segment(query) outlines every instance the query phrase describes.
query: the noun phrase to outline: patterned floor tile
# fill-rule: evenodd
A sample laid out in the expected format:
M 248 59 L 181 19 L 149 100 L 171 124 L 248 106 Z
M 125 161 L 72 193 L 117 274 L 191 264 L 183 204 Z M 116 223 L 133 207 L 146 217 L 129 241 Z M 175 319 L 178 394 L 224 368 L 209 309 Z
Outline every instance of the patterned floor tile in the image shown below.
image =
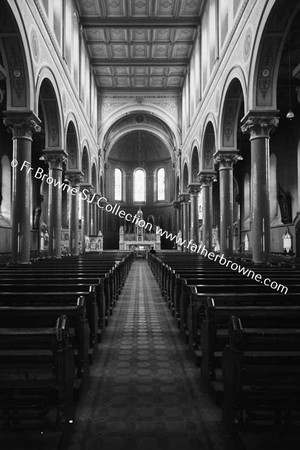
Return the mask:
M 199 371 L 188 358 L 186 347 L 181 338 L 168 309 L 161 295 L 157 284 L 145 260 L 139 260 L 134 262 L 101 345 L 101 357 L 91 368 L 91 382 L 89 391 L 79 405 L 75 423 L 72 443 L 69 450 L 145 450 L 224 450 L 220 420 L 220 413 L 205 394 L 199 390 Z

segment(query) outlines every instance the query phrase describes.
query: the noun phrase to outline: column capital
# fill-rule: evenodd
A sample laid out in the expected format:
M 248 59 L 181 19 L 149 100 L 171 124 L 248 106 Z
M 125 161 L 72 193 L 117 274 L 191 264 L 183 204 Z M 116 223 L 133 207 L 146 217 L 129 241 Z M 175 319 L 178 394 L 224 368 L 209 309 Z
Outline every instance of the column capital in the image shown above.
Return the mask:
M 272 110 L 270 111 L 249 111 L 246 115 L 241 122 L 242 124 L 241 129 L 243 133 L 250 133 L 250 140 L 258 138 L 265 138 L 269 139 L 271 132 L 278 126 L 279 120 L 279 110 Z
M 188 202 L 190 199 L 190 195 L 187 193 L 183 193 L 185 194 L 181 194 L 179 195 L 180 203 L 188 203 Z
M 216 172 L 214 171 L 204 171 L 200 172 L 198 176 L 199 176 L 200 185 L 201 187 L 208 186 L 208 187 L 212 186 L 212 183 L 216 181 L 217 181 Z
M 52 149 L 48 148 L 43 150 L 43 155 L 38 159 L 45 161 L 49 164 L 49 168 L 51 169 L 55 169 L 62 170 L 62 164 L 68 161 L 67 160 L 68 155 L 64 150 L 60 149 Z
M 3 122 L 6 127 L 11 131 L 13 139 L 23 138 L 24 139 L 28 139 L 32 140 L 32 133 L 41 131 L 41 121 L 32 111 L 15 113 L 10 111 L 4 111 L 3 116 L 4 114 Z
M 188 186 L 188 190 L 190 195 L 197 195 L 200 191 L 201 188 L 199 183 L 190 183 Z
M 88 190 L 89 195 L 92 195 L 93 193 L 93 186 L 91 184 L 87 183 L 81 183 L 80 186 L 80 191 L 86 190 L 87 192 Z
M 231 150 L 219 149 L 214 155 L 214 163 L 220 165 L 220 168 L 232 168 L 234 164 L 243 159 L 238 150 Z
M 83 172 L 79 171 L 67 171 L 66 173 L 66 177 L 70 182 L 72 186 L 79 186 L 83 180 L 83 176 L 84 176 Z
M 173 206 L 175 210 L 179 210 L 181 205 L 180 201 L 174 201 L 173 204 Z

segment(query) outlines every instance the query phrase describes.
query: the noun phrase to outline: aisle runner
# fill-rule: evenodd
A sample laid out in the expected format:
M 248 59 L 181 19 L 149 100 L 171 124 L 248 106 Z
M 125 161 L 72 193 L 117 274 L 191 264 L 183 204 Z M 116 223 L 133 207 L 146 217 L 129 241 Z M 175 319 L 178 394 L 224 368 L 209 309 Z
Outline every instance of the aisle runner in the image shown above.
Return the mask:
M 199 370 L 188 360 L 185 347 L 168 309 L 160 294 L 158 286 L 145 260 L 137 260 L 133 265 L 124 287 L 105 337 L 98 362 L 91 369 L 91 386 L 84 402 L 78 409 L 77 420 L 70 450 L 151 450 L 204 450 L 208 449 L 219 450 L 223 449 L 221 441 L 220 413 L 205 395 L 201 393 L 198 386 Z

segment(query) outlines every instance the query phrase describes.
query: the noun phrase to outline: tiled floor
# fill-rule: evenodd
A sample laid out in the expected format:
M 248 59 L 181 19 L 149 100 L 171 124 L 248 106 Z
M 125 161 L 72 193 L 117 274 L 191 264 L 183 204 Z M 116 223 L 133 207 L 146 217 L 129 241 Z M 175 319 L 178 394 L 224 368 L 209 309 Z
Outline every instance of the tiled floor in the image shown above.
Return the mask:
M 85 398 L 79 406 L 71 444 L 69 450 L 161 450 L 205 450 L 209 449 L 220 450 L 225 448 L 222 443 L 223 439 L 220 421 L 220 412 L 199 388 L 199 371 L 187 357 L 186 349 L 167 307 L 162 298 L 157 284 L 145 260 L 141 259 L 134 262 L 121 295 L 104 339 L 100 345 L 101 351 L 99 359 L 91 368 L 91 384 Z

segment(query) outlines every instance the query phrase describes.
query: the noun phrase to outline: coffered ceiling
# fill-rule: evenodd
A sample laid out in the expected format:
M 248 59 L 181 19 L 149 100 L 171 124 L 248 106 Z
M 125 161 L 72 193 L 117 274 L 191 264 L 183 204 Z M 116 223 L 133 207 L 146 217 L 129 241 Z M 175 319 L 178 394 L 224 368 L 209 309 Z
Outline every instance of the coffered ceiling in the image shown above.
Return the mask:
M 151 90 L 181 89 L 200 20 L 200 16 L 204 0 L 76 0 L 84 35 L 86 40 L 99 89 L 104 90 L 118 89 Z

